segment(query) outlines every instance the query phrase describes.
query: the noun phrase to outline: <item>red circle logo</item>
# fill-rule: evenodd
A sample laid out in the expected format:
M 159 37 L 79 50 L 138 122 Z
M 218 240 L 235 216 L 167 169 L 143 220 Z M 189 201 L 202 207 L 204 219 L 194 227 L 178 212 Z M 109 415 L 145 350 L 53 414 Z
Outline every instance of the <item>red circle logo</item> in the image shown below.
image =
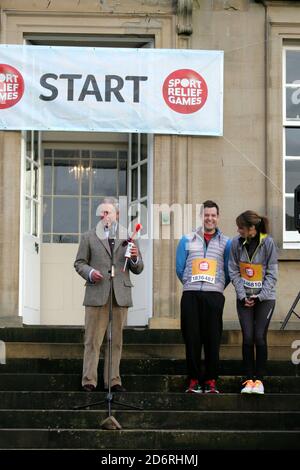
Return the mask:
M 254 270 L 251 268 L 246 268 L 245 270 L 247 275 L 249 276 L 247 277 L 253 277 L 254 275 Z
M 190 69 L 181 69 L 173 72 L 165 79 L 163 86 L 163 96 L 166 103 L 171 109 L 179 113 L 186 114 L 191 114 L 201 109 L 204 105 L 207 99 L 208 91 L 207 85 L 202 76 L 195 71 Z
M 0 64 L 0 109 L 4 109 L 9 108 L 15 105 L 22 98 L 24 91 L 24 81 L 22 76 L 18 70 L 11 66 L 6 64 Z
M 205 261 L 203 261 L 199 264 L 200 270 L 205 271 L 207 271 L 209 268 L 209 263 Z

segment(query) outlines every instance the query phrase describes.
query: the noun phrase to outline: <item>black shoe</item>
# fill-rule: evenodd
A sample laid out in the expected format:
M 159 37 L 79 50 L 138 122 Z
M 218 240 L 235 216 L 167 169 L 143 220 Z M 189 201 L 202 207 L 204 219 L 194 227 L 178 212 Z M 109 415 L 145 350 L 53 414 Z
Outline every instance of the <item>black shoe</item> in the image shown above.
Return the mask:
M 95 391 L 96 388 L 95 385 L 91 384 L 87 384 L 83 386 L 83 390 L 89 392 Z
M 112 385 L 111 390 L 113 392 L 126 392 L 126 390 L 121 384 L 117 384 L 113 386 Z

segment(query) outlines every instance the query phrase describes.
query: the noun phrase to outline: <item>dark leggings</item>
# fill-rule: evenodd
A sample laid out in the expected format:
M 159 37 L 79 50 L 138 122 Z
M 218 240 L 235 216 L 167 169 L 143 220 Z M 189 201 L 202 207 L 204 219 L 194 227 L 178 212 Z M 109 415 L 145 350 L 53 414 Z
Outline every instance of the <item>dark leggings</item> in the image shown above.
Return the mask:
M 268 328 L 275 306 L 275 300 L 267 300 L 260 302 L 259 301 L 252 307 L 245 307 L 244 303 L 237 299 L 237 309 L 243 336 L 243 344 L 242 348 L 244 371 L 247 379 L 251 379 L 255 377 L 258 379 L 262 379 L 265 373 L 265 369 L 267 360 L 267 334 Z M 256 353 L 256 361 L 255 358 L 255 351 Z

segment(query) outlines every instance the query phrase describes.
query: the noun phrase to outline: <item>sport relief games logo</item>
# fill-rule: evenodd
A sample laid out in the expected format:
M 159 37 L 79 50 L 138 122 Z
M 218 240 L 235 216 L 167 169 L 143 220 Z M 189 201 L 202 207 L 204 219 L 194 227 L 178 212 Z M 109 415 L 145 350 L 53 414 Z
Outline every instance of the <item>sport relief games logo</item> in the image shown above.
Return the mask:
M 201 262 L 200 262 L 199 266 L 200 270 L 204 271 L 208 271 L 209 269 L 209 263 L 207 261 L 203 261 Z
M 0 109 L 4 109 L 9 108 L 15 105 L 22 98 L 24 91 L 24 81 L 22 76 L 18 70 L 11 66 L 6 64 L 0 64 Z
M 208 88 L 206 83 L 202 76 L 194 70 L 188 69 L 182 69 L 171 72 L 165 80 L 163 86 L 163 96 L 166 103 L 171 109 L 179 113 L 186 114 L 191 114 L 201 109 L 204 105 L 207 99 L 208 93 Z
M 249 277 L 253 277 L 254 275 L 254 270 L 251 268 L 246 268 L 245 271 L 248 276 Z

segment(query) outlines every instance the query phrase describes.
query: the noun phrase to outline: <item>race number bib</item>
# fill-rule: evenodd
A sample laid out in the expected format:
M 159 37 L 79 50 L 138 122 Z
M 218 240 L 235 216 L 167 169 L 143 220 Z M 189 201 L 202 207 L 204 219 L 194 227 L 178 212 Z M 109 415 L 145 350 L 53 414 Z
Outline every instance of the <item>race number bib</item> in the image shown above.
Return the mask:
M 192 275 L 191 282 L 203 281 L 214 284 L 215 283 L 217 267 L 217 261 L 212 259 L 202 258 L 197 258 L 192 261 Z
M 263 269 L 261 264 L 257 264 L 245 263 L 240 262 L 240 268 L 241 278 L 243 279 L 244 285 L 245 287 L 252 288 L 262 288 Z

